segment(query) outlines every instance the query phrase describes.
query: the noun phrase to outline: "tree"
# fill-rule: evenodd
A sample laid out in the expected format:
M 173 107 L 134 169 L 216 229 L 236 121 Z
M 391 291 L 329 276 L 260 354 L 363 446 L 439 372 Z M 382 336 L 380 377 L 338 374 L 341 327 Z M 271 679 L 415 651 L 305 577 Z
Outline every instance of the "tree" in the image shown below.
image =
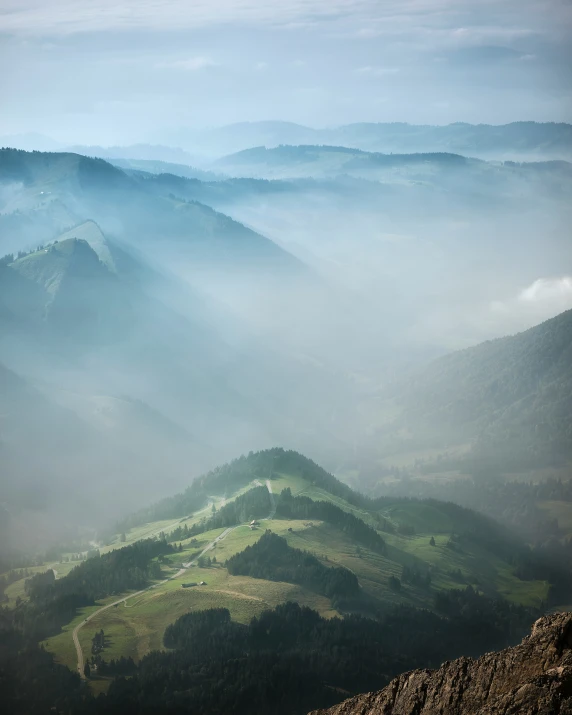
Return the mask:
M 84 674 L 86 678 L 90 678 L 91 670 L 88 662 L 86 662 L 84 666 Z
M 436 546 L 436 544 L 435 540 L 433 536 L 432 535 L 429 542 L 432 547 Z
M 389 579 L 389 585 L 390 589 L 398 593 L 401 589 L 401 583 L 400 579 L 392 575 Z

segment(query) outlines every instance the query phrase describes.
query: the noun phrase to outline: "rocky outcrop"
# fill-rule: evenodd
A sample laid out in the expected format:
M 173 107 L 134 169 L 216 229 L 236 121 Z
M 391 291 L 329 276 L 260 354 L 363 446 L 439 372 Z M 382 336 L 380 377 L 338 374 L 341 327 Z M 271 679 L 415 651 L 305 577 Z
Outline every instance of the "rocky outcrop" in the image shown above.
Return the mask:
M 416 670 L 397 677 L 384 690 L 354 697 L 328 710 L 315 711 L 312 715 L 572 715 L 572 613 L 560 613 L 541 618 L 534 624 L 531 635 L 519 645 L 502 651 L 489 653 L 476 660 L 464 657 L 444 664 L 437 670 Z

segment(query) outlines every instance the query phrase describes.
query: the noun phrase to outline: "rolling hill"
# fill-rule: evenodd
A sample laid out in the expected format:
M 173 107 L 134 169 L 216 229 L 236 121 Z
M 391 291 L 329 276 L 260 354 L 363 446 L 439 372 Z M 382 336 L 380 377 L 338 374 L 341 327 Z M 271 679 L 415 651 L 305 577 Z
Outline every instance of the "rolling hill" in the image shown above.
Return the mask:
M 185 132 L 177 136 L 177 141 L 199 153 L 218 156 L 262 145 L 270 148 L 285 144 L 317 144 L 340 145 L 375 152 L 453 152 L 486 158 L 490 157 L 520 160 L 524 157 L 545 158 L 571 158 L 572 132 L 570 124 L 558 123 L 516 122 L 498 126 L 482 124 L 476 125 L 460 122 L 443 126 L 415 125 L 400 122 L 388 123 L 356 123 L 338 127 L 317 129 L 287 122 L 267 121 L 234 124 L 197 133 Z
M 325 616 L 355 613 L 381 619 L 395 608 L 426 608 L 440 613 L 451 593 L 468 589 L 484 598 L 507 599 L 511 604 L 537 608 L 548 598 L 549 584 L 541 578 L 523 581 L 516 574 L 516 564 L 531 558 L 529 548 L 509 531 L 489 519 L 449 503 L 398 498 L 372 500 L 352 490 L 312 461 L 295 452 L 276 449 L 246 455 L 195 480 L 188 490 L 129 517 L 119 525 L 117 534 L 99 547 L 101 554 L 111 553 L 155 534 L 176 548 L 162 560 L 170 578 L 131 598 L 128 591 L 119 606 L 98 610 L 118 598 L 118 594 L 79 611 L 77 617 L 45 645 L 73 670 L 76 656 L 70 632 L 91 614 L 90 626 L 80 627 L 79 638 L 85 653 L 94 631 L 102 628 L 110 639 L 103 653 L 106 660 L 124 657 L 139 660 L 152 649 L 162 649 L 162 633 L 179 615 L 207 608 L 227 608 L 233 620 L 241 624 L 289 600 L 312 608 Z M 5 591 L 12 600 L 22 590 L 17 581 Z
M 515 197 L 530 188 L 531 181 L 536 185 L 536 191 L 547 194 L 562 191 L 569 193 L 572 176 L 572 165 L 565 161 L 554 161 L 525 163 L 488 161 L 445 152 L 393 154 L 367 152 L 342 146 L 314 145 L 290 146 L 285 145 L 274 148 L 255 147 L 219 159 L 214 166 L 234 177 L 249 177 L 261 179 L 285 179 L 308 178 L 322 179 L 346 176 L 397 185 L 406 184 L 435 186 L 443 190 L 465 193 L 489 191 Z

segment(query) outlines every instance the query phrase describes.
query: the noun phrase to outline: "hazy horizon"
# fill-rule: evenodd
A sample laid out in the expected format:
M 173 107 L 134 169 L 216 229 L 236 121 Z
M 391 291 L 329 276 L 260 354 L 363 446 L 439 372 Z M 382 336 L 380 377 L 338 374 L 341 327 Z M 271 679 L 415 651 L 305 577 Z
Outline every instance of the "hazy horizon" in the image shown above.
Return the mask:
M 420 0 L 381 3 L 365 0 L 325 3 L 318 0 L 292 0 L 270 3 L 255 0 L 195 2 L 136 2 L 132 0 L 85 2 L 54 0 L 46 5 L 33 0 L 4 0 L 0 5 L 0 55 L 3 66 L 11 68 L 0 79 L 3 102 L 0 135 L 42 132 L 65 144 L 130 144 L 138 142 L 175 143 L 180 131 L 249 121 L 281 120 L 319 127 L 361 122 L 402 122 L 443 125 L 458 122 L 502 124 L 520 120 L 570 122 L 572 118 L 572 54 L 568 40 L 572 19 L 572 8 L 568 3 L 506 0 L 485 3 Z

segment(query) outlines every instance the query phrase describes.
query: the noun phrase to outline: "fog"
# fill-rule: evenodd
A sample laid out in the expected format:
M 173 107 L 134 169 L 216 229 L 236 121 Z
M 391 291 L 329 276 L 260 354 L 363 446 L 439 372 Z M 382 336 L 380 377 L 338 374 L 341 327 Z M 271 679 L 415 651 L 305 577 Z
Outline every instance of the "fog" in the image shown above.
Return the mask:
M 245 179 L 206 174 L 206 181 L 174 175 L 185 166 L 172 164 L 164 174 L 158 161 L 149 173 L 118 159 L 122 167 L 76 155 L 3 151 L 0 225 L 5 253 L 1 277 L 3 394 L 3 498 L 17 514 L 33 510 L 42 524 L 33 538 L 46 539 L 47 522 L 57 532 L 101 525 L 188 485 L 196 476 L 237 455 L 278 444 L 292 447 L 343 473 L 355 472 L 355 459 L 390 464 L 402 441 L 390 437 L 399 426 L 385 423 L 384 391 L 445 353 L 523 330 L 572 307 L 570 224 L 572 176 L 569 165 L 451 160 L 447 154 L 390 157 L 379 164 L 378 155 L 338 154 L 318 148 L 314 152 L 293 148 L 304 160 L 284 163 L 282 151 L 241 159 Z M 456 439 L 444 427 L 429 439 L 422 425 L 413 441 L 443 449 Z M 205 171 L 222 171 L 235 159 L 214 160 Z
M 280 445 L 297 449 L 365 489 L 371 465 L 387 470 L 396 454 L 410 465 L 421 446 L 443 451 L 467 441 L 445 426 L 412 425 L 408 406 L 416 401 L 402 386 L 447 353 L 525 330 L 572 308 L 572 137 L 570 129 L 569 10 L 554 2 L 549 13 L 535 3 L 464 4 L 426 3 L 324 3 L 165 3 L 50 3 L 48 8 L 31 1 L 3 4 L 0 53 L 3 59 L 1 145 L 27 151 L 2 150 L 0 161 L 0 321 L 2 500 L 15 523 L 31 510 L 40 525 L 30 540 L 39 542 L 79 527 L 93 529 L 187 486 L 199 474 L 245 452 Z M 412 443 L 402 449 L 402 435 L 411 433 Z

